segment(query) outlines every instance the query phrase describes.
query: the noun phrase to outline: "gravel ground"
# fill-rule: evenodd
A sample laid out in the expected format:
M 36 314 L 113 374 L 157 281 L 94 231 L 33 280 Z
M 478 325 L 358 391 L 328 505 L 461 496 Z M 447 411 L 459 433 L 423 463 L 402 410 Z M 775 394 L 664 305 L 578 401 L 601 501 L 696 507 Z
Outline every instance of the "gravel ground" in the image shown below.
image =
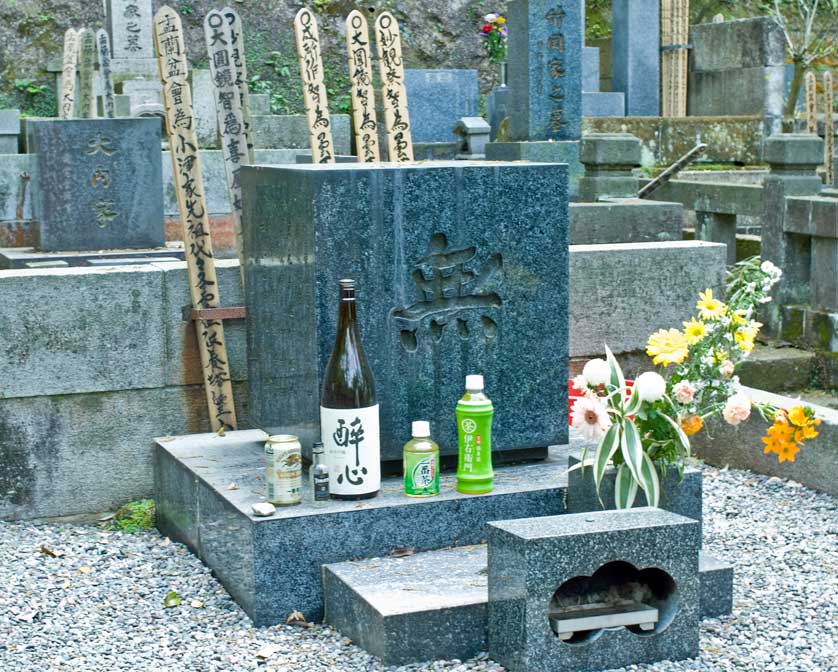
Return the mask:
M 343 671 L 380 671 L 383 666 L 328 627 L 315 626 L 307 629 L 287 626 L 256 629 L 204 566 L 184 548 L 153 533 L 130 535 L 102 531 L 95 527 L 0 523 L 0 672 L 58 671 L 89 672 L 103 671 L 166 672 L 265 670 L 288 672 Z M 705 469 L 705 548 L 737 565 L 734 616 L 702 623 L 701 659 L 627 668 L 660 672 L 688 670 L 818 671 L 838 670 L 838 503 L 834 498 L 807 490 L 797 484 L 744 472 Z M 484 657 L 469 661 L 446 661 L 406 667 L 402 670 L 503 670 Z M 162 605 L 169 591 L 176 591 L 183 601 L 168 609 Z

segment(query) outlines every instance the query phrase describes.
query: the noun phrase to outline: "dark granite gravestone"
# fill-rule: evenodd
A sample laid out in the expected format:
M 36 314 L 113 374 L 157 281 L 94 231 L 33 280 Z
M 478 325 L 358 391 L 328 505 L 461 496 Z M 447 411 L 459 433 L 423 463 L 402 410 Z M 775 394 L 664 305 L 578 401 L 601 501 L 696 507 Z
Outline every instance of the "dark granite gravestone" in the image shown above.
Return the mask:
M 382 460 L 400 461 L 412 419 L 428 419 L 445 456 L 457 453 L 454 409 L 468 373 L 485 374 L 488 393 L 495 403 L 494 450 L 506 452 L 544 448 L 567 440 L 568 246 L 567 168 L 549 164 L 496 164 L 485 162 L 433 162 L 417 165 L 254 166 L 243 169 L 246 298 L 248 309 L 249 403 L 252 423 L 272 433 L 281 431 L 300 435 L 306 449 L 318 438 L 321 377 L 333 345 L 336 327 L 338 279 L 348 277 L 358 280 L 358 311 L 364 347 L 374 375 L 381 412 Z
M 419 143 L 450 142 L 454 140 L 453 129 L 460 118 L 478 116 L 478 79 L 476 70 L 443 69 L 439 70 L 405 69 L 405 77 L 413 141 Z
M 582 74 L 582 13 L 580 0 L 513 0 L 509 5 L 508 15 L 510 27 L 508 66 L 509 85 L 512 92 L 510 107 L 511 120 L 510 141 L 578 140 L 581 136 Z
M 659 116 L 660 109 L 660 0 L 613 0 L 613 40 L 612 45 L 613 91 L 625 93 L 625 115 L 630 116 Z
M 162 247 L 164 243 L 162 167 L 160 156 L 161 124 L 159 119 L 99 119 L 95 120 L 34 120 L 27 123 L 28 148 L 36 154 L 40 184 L 35 196 L 35 215 L 39 225 L 39 250 L 63 251 Z

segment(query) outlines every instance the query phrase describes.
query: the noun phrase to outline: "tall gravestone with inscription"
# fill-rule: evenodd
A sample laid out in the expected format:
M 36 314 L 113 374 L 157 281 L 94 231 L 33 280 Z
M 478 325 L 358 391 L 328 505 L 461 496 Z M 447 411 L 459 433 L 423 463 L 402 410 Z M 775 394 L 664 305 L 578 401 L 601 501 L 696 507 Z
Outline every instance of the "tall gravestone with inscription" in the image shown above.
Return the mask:
M 97 120 L 31 120 L 27 122 L 27 146 L 35 153 L 40 184 L 35 193 L 34 207 L 39 233 L 38 249 L 45 251 L 99 250 L 160 247 L 164 245 L 164 219 L 162 194 L 161 127 L 157 119 L 101 119 Z
M 155 59 L 152 36 L 152 0 L 106 0 L 106 21 L 112 49 L 112 70 L 115 77 L 137 75 L 152 77 L 157 76 L 157 65 Z
M 522 160 L 566 163 L 569 167 L 570 193 L 575 198 L 578 194 L 578 181 L 582 173 L 578 144 L 582 130 L 582 6 L 579 0 L 512 0 L 507 8 L 510 33 L 508 48 L 508 74 L 510 91 L 509 112 L 510 119 L 508 141 L 489 143 L 486 149 L 486 159 L 508 161 Z
M 358 281 L 358 311 L 364 347 L 373 372 L 381 411 L 382 459 L 398 463 L 413 420 L 428 419 L 445 455 L 457 454 L 455 410 L 467 374 L 482 373 L 496 408 L 493 447 L 509 457 L 545 455 L 545 447 L 567 441 L 566 388 L 568 347 L 568 208 L 566 167 L 553 164 L 465 162 L 407 164 L 332 164 L 328 166 L 256 166 L 243 168 L 245 263 L 249 365 L 249 403 L 251 423 L 268 431 L 298 434 L 306 447 L 319 436 L 319 399 L 323 372 L 335 338 L 338 279 L 351 277 Z

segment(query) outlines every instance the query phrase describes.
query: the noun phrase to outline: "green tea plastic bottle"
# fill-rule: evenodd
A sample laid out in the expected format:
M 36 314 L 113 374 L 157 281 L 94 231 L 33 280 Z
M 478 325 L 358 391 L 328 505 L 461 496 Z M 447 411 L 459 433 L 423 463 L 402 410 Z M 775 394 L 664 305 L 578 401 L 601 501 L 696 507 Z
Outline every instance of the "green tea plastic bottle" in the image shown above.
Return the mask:
M 493 476 L 491 430 L 494 411 L 491 400 L 484 394 L 484 380 L 482 375 L 468 375 L 466 379 L 466 393 L 458 403 L 456 409 L 459 450 L 457 477 L 457 491 L 466 494 L 484 494 L 493 490 Z
M 412 425 L 412 440 L 405 444 L 403 454 L 405 494 L 410 497 L 427 497 L 438 495 L 440 490 L 439 481 L 439 447 L 430 437 L 430 424 L 426 421 L 414 421 Z

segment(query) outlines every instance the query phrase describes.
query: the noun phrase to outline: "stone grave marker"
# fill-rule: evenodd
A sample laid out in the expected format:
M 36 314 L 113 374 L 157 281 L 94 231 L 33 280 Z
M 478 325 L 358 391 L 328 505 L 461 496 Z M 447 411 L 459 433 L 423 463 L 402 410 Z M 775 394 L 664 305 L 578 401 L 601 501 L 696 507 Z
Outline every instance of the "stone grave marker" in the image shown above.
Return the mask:
M 613 90 L 625 93 L 625 115 L 630 116 L 660 116 L 660 0 L 614 0 L 612 5 L 613 17 L 613 43 L 612 50 Z
M 437 70 L 406 69 L 405 74 L 405 86 L 410 106 L 411 134 L 415 143 L 454 142 L 453 129 L 461 117 L 478 117 L 478 79 L 476 70 L 441 69 Z
M 194 117 L 195 115 L 195 126 L 199 144 L 202 149 L 219 149 L 219 141 L 218 123 L 215 99 L 215 90 L 211 70 L 195 68 L 191 70 L 190 74 Z
M 76 66 L 78 61 L 79 39 L 78 32 L 71 28 L 65 31 L 60 101 L 59 102 L 59 118 L 64 119 L 74 118 L 76 78 Z
M 115 103 L 115 98 L 111 64 L 111 56 L 110 43 L 107 31 L 100 29 L 96 34 L 96 38 L 98 49 L 100 69 L 100 75 L 102 86 L 102 92 L 104 116 L 107 118 L 113 118 L 116 116 Z
M 568 223 L 566 167 L 546 164 L 452 161 L 446 162 L 264 166 L 243 167 L 246 294 L 248 307 L 249 403 L 251 422 L 262 429 L 300 435 L 305 447 L 318 437 L 320 382 L 334 340 L 338 280 L 347 276 L 358 281 L 358 312 L 364 347 L 372 369 L 381 410 L 382 460 L 399 462 L 412 418 L 428 419 L 445 455 L 457 454 L 457 443 L 453 409 L 462 392 L 466 373 L 484 373 L 488 392 L 498 409 L 493 433 L 495 449 L 511 456 L 567 440 L 567 386 L 555 383 L 567 379 Z
M 410 118 L 408 110 L 408 104 L 399 27 L 396 18 L 389 12 L 383 12 L 376 18 L 375 31 L 382 85 L 382 95 L 388 142 L 388 159 L 393 162 L 405 162 L 414 160 Z
M 131 59 L 154 58 L 152 34 L 152 0 L 108 0 L 107 7 L 108 31 L 110 35 L 114 59 Z
M 83 119 L 96 118 L 96 103 L 93 90 L 96 60 L 96 39 L 93 31 L 85 28 L 81 33 L 79 51 L 79 79 L 78 102 L 78 117 Z
M 352 84 L 351 94 L 353 127 L 359 162 L 380 162 L 380 155 L 373 72 L 368 24 L 361 11 L 353 10 L 346 19 L 346 43 L 348 55 L 350 80 Z
M 35 192 L 35 216 L 39 223 L 40 241 L 38 247 L 44 251 L 70 251 L 160 247 L 164 245 L 164 219 L 162 195 L 162 169 L 159 150 L 161 137 L 159 121 L 134 119 L 98 119 L 94 120 L 32 120 L 27 123 L 28 147 L 35 153 L 40 187 Z
M 326 87 L 324 83 L 320 39 L 315 15 L 308 8 L 302 8 L 295 17 L 294 24 L 306 112 L 309 128 L 309 139 L 314 163 L 331 163 L 335 161 L 335 154 Z
M 244 41 L 243 23 L 239 15 L 233 8 L 225 7 L 222 12 L 228 22 L 230 29 L 233 60 L 236 73 L 236 83 L 239 93 L 245 136 L 247 143 L 248 163 L 255 163 L 255 147 L 253 139 L 253 131 L 251 118 L 250 99 Z
M 242 199 L 240 173 L 242 165 L 249 162 L 247 142 L 241 104 L 242 98 L 237 83 L 237 77 L 230 25 L 224 15 L 218 11 L 211 11 L 205 18 L 204 27 L 214 88 L 218 127 L 220 132 L 235 231 L 237 252 L 243 264 L 241 221 Z
M 17 154 L 19 149 L 19 139 L 21 127 L 20 115 L 20 111 L 16 109 L 5 109 L 0 111 L 0 154 Z
M 204 311 L 219 308 L 220 302 L 208 213 L 201 170 L 198 143 L 193 121 L 194 117 L 182 25 L 178 13 L 164 5 L 155 16 L 153 30 L 157 49 L 160 75 L 163 85 L 167 124 L 175 185 L 183 232 L 193 310 Z M 208 315 L 194 320 L 200 353 L 212 430 L 236 429 L 237 421 L 222 319 Z

